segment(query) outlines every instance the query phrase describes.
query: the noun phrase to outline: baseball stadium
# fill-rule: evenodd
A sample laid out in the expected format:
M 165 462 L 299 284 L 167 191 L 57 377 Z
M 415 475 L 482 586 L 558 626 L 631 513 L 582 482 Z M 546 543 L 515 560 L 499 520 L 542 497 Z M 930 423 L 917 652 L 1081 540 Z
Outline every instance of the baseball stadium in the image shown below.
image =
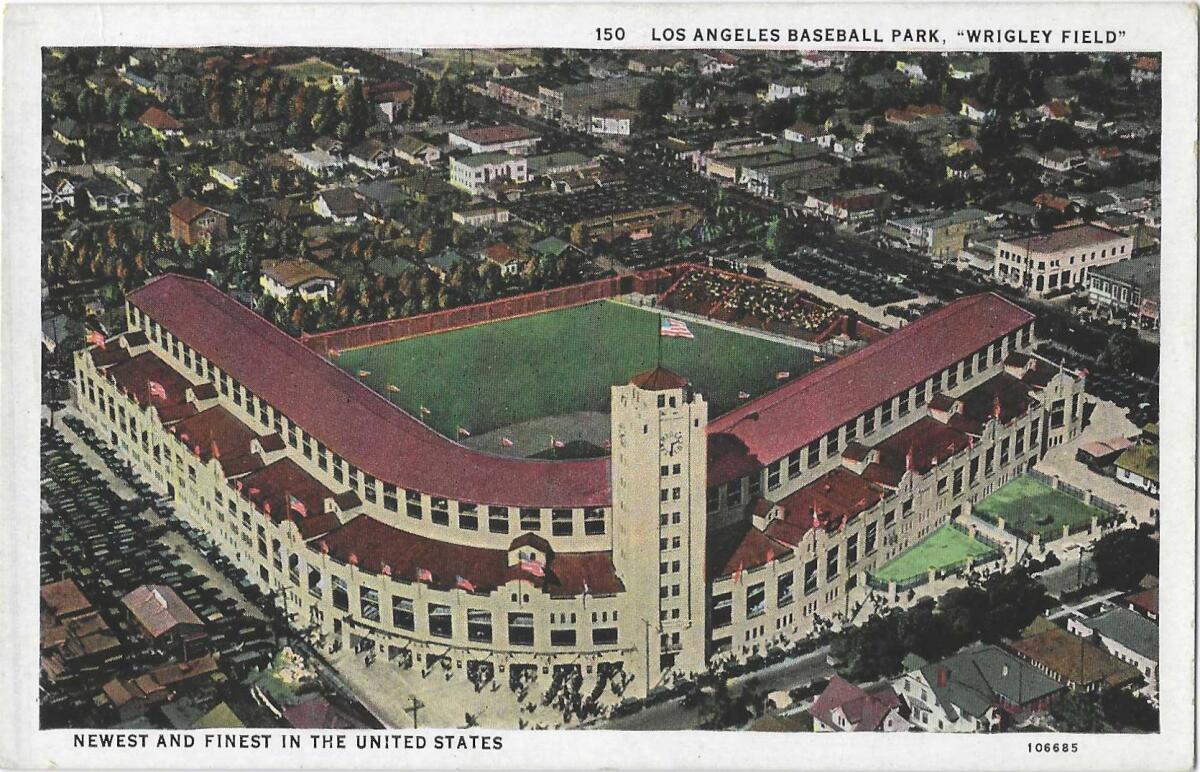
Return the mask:
M 80 417 L 261 591 L 288 611 L 298 631 L 316 643 L 377 652 L 388 667 L 459 668 L 483 682 L 581 676 L 601 692 L 617 681 L 628 696 L 645 696 L 681 675 L 792 644 L 829 622 L 852 622 L 885 565 L 897 580 L 910 571 L 895 559 L 925 542 L 920 567 L 956 559 L 963 545 L 945 545 L 942 528 L 1081 430 L 1083 379 L 1035 356 L 1034 316 L 993 293 L 964 297 L 892 332 L 881 331 L 790 286 L 682 264 L 295 339 L 205 281 L 174 274 L 159 275 L 126 296 L 127 329 L 76 353 L 71 400 Z

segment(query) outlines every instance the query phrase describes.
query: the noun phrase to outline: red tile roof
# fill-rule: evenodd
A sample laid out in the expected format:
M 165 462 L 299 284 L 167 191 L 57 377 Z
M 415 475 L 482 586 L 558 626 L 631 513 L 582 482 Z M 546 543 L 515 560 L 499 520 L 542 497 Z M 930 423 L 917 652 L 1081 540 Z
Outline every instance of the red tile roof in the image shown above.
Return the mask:
M 239 480 L 241 496 L 249 501 L 257 510 L 268 514 L 272 521 L 278 523 L 286 519 L 292 520 L 305 538 L 311 538 L 319 533 L 324 533 L 337 526 L 338 522 L 335 515 L 325 513 L 325 500 L 334 498 L 335 494 L 289 458 L 283 458 L 247 475 Z M 302 503 L 306 514 L 302 515 L 291 506 L 288 496 Z M 238 490 L 238 482 L 233 485 Z
M 890 710 L 900 707 L 900 699 L 891 686 L 884 686 L 871 693 L 835 674 L 825 689 L 810 708 L 810 713 L 828 726 L 839 726 L 832 718 L 832 712 L 839 707 L 851 726 L 852 731 L 877 731 Z
M 191 222 L 201 215 L 208 211 L 210 207 L 189 197 L 183 197 L 169 206 L 168 211 L 170 215 L 184 222 Z
M 114 382 L 119 390 L 128 394 L 142 407 L 152 404 L 162 412 L 165 407 L 186 405 L 186 391 L 193 384 L 153 353 L 145 352 L 111 367 L 106 373 Z M 149 389 L 152 381 L 163 386 L 167 399 L 150 396 Z
M 170 587 L 163 585 L 143 585 L 122 597 L 122 603 L 129 611 L 150 637 L 157 638 L 170 632 L 180 625 L 193 626 L 202 626 L 201 621 L 180 597 Z
M 467 141 L 481 145 L 487 145 L 499 143 L 532 139 L 539 136 L 520 126 L 504 126 L 484 127 L 453 132 L 457 136 Z
M 199 449 L 198 457 L 205 463 L 216 454 L 223 465 L 250 454 L 250 444 L 258 435 L 244 424 L 232 413 L 222 406 L 214 406 L 173 425 L 169 430 L 189 448 Z
M 128 295 L 132 303 L 254 393 L 271 404 L 343 458 L 373 476 L 405 488 L 479 504 L 574 507 L 604 506 L 610 501 L 609 458 L 553 461 L 502 457 L 467 448 L 441 436 L 273 325 L 203 281 L 173 274 L 158 277 Z
M 740 571 L 747 571 L 767 565 L 774 560 L 784 558 L 792 553 L 792 549 L 787 545 L 773 538 L 756 528 L 748 527 L 740 536 L 735 532 L 713 539 L 710 543 L 707 565 L 710 580 L 730 576 Z
M 910 463 L 917 474 L 924 475 L 936 465 L 955 455 L 968 447 L 970 441 L 968 435 L 944 424 L 927 415 L 874 447 L 878 452 L 878 460 L 867 467 L 863 475 L 867 480 L 893 488 L 900 482 Z
M 508 550 L 494 549 L 455 544 L 400 530 L 366 515 L 359 515 L 320 539 L 320 547 L 341 562 L 356 562 L 361 570 L 379 575 L 385 565 L 397 581 L 415 582 L 420 568 L 432 573 L 431 586 L 442 589 L 454 588 L 459 575 L 471 582 L 479 593 L 488 593 L 514 579 L 522 579 L 559 598 L 582 595 L 585 583 L 591 595 L 616 594 L 625 589 L 617 575 L 609 552 L 557 553 L 550 557 L 545 567 L 545 578 L 540 578 L 508 564 Z
M 836 467 L 778 502 L 784 514 L 768 526 L 766 534 L 788 544 L 797 545 L 805 534 L 814 528 L 813 514 L 815 510 L 822 522 L 839 523 L 844 519 L 848 522 L 856 515 L 874 506 L 886 496 L 886 490 L 842 467 Z
M 150 107 L 139 117 L 139 122 L 148 127 L 163 130 L 178 131 L 182 129 L 183 125 L 176 119 L 168 113 L 157 107 Z
M 770 463 L 815 440 L 884 401 L 908 389 L 1035 319 L 1032 314 L 992 292 L 960 299 L 831 364 L 825 366 L 741 406 L 709 423 L 709 433 L 733 435 L 745 445 L 745 452 L 756 459 L 759 466 Z M 724 480 L 714 480 L 710 469 L 710 485 Z

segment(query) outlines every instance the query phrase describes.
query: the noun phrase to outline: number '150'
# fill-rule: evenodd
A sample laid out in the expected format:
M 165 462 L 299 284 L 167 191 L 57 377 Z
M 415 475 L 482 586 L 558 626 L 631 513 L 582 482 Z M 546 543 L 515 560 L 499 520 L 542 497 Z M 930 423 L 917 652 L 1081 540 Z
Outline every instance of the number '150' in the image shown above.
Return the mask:
M 595 30 L 596 36 L 596 40 L 601 41 L 623 41 L 625 38 L 625 30 L 620 27 L 600 27 Z

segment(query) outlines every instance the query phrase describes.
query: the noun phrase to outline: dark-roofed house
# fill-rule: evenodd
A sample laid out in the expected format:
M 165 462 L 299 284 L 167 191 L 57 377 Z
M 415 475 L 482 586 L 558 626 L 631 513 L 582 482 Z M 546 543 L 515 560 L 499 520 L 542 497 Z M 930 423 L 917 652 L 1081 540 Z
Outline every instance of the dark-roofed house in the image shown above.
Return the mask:
M 357 221 L 362 213 L 362 204 L 351 188 L 340 187 L 321 191 L 317 196 L 313 204 L 313 210 L 320 216 L 341 224 L 349 224 Z
M 1106 688 L 1124 686 L 1136 681 L 1141 677 L 1138 669 L 1132 665 L 1124 662 L 1082 637 L 1076 636 L 1053 624 L 1042 632 L 1027 636 L 1011 643 L 1009 647 L 1019 656 L 1030 662 L 1052 677 L 1064 683 L 1071 689 L 1083 689 L 1087 691 L 1100 691 Z
M 909 705 L 911 723 L 920 730 L 943 732 L 985 732 L 997 730 L 1034 712 L 1045 710 L 1066 687 L 1037 668 L 995 645 L 974 644 L 945 659 L 910 670 L 894 682 L 895 691 Z
M 1161 256 L 1156 254 L 1133 258 L 1090 271 L 1088 285 L 1088 299 L 1090 303 L 1106 311 L 1115 318 L 1130 316 L 1136 319 L 1140 327 L 1157 329 L 1159 322 L 1159 309 Z
M 1157 700 L 1159 669 L 1159 629 L 1157 623 L 1143 615 L 1124 607 L 1115 607 L 1092 617 L 1084 619 L 1072 618 L 1068 620 L 1068 629 L 1077 635 L 1098 637 L 1101 645 L 1120 660 L 1136 667 L 1146 682 L 1146 691 L 1152 700 Z

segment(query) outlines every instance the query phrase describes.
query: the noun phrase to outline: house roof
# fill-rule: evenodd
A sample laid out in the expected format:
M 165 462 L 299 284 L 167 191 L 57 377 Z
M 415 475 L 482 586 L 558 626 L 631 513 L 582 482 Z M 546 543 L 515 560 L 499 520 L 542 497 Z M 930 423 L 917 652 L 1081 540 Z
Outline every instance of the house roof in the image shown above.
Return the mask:
M 373 476 L 399 486 L 469 502 L 518 506 L 602 506 L 609 501 L 609 459 L 541 460 L 506 457 L 469 449 L 440 435 L 264 319 L 205 282 L 175 274 L 163 274 L 130 293 L 128 300 L 254 393 L 271 404 L 343 458 Z
M 1121 661 L 1106 651 L 1090 643 L 1085 639 L 1056 626 L 1045 631 L 1016 641 L 1009 645 L 1015 652 L 1044 667 L 1062 680 L 1084 686 L 1101 680 L 1109 687 L 1124 684 L 1136 679 L 1139 675 L 1137 668 Z
M 1004 240 L 1019 252 L 1048 253 L 1098 246 L 1129 238 L 1124 234 L 1091 224 L 1079 224 L 1058 229 L 1048 233 L 1031 235 Z
M 890 711 L 899 707 L 901 703 L 899 697 L 890 685 L 886 685 L 873 691 L 869 692 L 835 674 L 825 689 L 814 702 L 809 711 L 813 717 L 830 726 L 838 726 L 831 714 L 835 710 L 840 708 L 854 731 L 877 731 Z
M 954 708 L 972 717 L 982 717 L 1000 697 L 1013 704 L 1027 705 L 1063 689 L 1063 685 L 1031 665 L 994 645 L 976 644 L 938 662 L 925 665 L 919 669 L 941 705 Z M 939 679 L 939 671 L 945 671 L 945 683 Z
M 318 196 L 325 204 L 333 216 L 348 217 L 358 215 L 361 210 L 360 203 L 358 199 L 350 188 L 340 187 L 321 191 Z
M 336 707 L 322 694 L 315 694 L 299 702 L 283 709 L 283 719 L 295 729 L 365 729 L 369 727 L 349 713 Z
M 1158 588 L 1155 586 L 1126 596 L 1125 601 L 1144 613 L 1157 616 L 1158 612 Z
M 122 603 L 151 637 L 157 638 L 169 632 L 180 625 L 201 626 L 202 622 L 173 589 L 165 585 L 143 585 L 122 597 Z
M 293 289 L 310 281 L 317 280 L 337 281 L 337 276 L 318 265 L 306 259 L 300 258 L 284 260 L 272 260 L 262 261 L 262 273 L 273 281 L 289 289 Z
M 486 145 L 525 140 L 536 139 L 538 135 L 522 127 L 510 125 L 500 125 L 502 126 L 484 127 L 452 132 L 451 135 L 458 137 L 469 142 L 481 145 Z
M 210 210 L 210 207 L 189 197 L 184 197 L 172 204 L 168 209 L 171 216 L 189 223 L 193 221 L 206 212 Z
M 1158 625 L 1140 614 L 1123 607 L 1116 607 L 1086 620 L 1084 624 L 1104 637 L 1111 639 L 1142 656 L 1154 661 L 1158 661 L 1159 651 L 1158 639 L 1159 633 Z
M 1158 482 L 1159 478 L 1159 458 L 1158 447 L 1156 443 L 1144 443 L 1127 449 L 1117 458 L 1115 463 L 1117 467 L 1126 470 L 1146 479 Z
M 178 120 L 162 109 L 157 107 L 150 107 L 139 118 L 140 123 L 154 129 L 176 131 L 180 130 L 184 127 Z
M 523 259 L 522 255 L 509 245 L 505 243 L 497 243 L 484 248 L 480 253 L 483 258 L 499 265 L 506 265 L 510 263 L 519 261 Z
M 67 617 L 87 610 L 92 607 L 90 602 L 72 579 L 65 579 L 60 581 L 42 585 L 40 589 L 41 601 L 59 618 Z

